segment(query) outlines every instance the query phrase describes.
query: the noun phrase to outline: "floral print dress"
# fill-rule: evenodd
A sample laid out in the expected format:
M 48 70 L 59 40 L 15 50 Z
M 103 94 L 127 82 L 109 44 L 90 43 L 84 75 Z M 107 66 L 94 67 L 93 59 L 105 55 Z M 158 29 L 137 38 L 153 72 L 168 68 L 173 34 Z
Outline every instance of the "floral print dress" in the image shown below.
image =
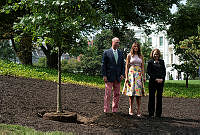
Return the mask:
M 142 59 L 137 56 L 139 55 L 133 55 L 135 56 L 131 56 L 130 62 L 130 66 L 128 74 L 128 78 L 129 82 L 124 84 L 124 87 L 122 93 L 128 96 L 144 96 L 144 84 L 143 80 L 141 64 L 142 64 Z

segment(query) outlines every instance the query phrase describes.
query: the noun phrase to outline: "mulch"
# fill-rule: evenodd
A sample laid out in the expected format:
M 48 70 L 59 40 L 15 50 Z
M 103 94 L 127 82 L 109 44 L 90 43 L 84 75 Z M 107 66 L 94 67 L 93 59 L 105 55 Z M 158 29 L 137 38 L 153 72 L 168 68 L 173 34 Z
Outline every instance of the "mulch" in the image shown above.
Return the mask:
M 136 115 L 132 116 L 128 116 L 128 97 L 123 95 L 120 96 L 120 103 L 118 113 L 109 113 L 107 114 L 103 113 L 103 107 L 104 89 L 84 86 L 73 84 L 62 84 L 62 106 L 63 110 L 74 112 L 90 121 L 84 123 L 78 122 L 71 123 L 48 120 L 45 120 L 38 115 L 43 112 L 47 112 L 56 111 L 56 97 L 57 85 L 55 82 L 33 79 L 20 77 L 4 76 L 0 76 L 0 123 L 9 124 L 15 124 L 30 127 L 42 131 L 58 131 L 71 132 L 75 134 L 110 134 L 112 135 L 125 134 L 175 134 L 179 135 L 186 134 L 193 134 L 197 135 L 200 134 L 200 99 L 178 98 L 163 98 L 163 118 L 148 118 L 147 106 L 148 102 L 148 96 L 142 97 L 142 117 L 138 118 Z

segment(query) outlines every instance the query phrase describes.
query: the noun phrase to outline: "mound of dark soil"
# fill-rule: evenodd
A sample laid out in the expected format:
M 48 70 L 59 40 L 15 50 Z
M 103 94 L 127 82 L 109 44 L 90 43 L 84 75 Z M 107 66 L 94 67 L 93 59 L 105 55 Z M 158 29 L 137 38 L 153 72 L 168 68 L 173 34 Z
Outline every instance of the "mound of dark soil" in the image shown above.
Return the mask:
M 132 116 L 128 116 L 128 97 L 121 95 L 120 100 L 119 113 L 103 113 L 103 106 L 104 90 L 96 88 L 71 84 L 63 84 L 61 88 L 62 90 L 62 106 L 63 110 L 77 113 L 84 122 L 77 122 L 71 123 L 48 120 L 44 120 L 41 116 L 46 112 L 56 111 L 56 83 L 48 81 L 33 79 L 15 77 L 5 76 L 0 76 L 0 123 L 11 124 L 16 124 L 33 128 L 37 130 L 46 131 L 57 131 L 72 132 L 76 134 L 200 134 L 200 99 L 178 98 L 163 98 L 163 118 L 148 118 L 147 115 L 148 114 L 147 109 L 148 97 L 142 97 L 142 117 Z

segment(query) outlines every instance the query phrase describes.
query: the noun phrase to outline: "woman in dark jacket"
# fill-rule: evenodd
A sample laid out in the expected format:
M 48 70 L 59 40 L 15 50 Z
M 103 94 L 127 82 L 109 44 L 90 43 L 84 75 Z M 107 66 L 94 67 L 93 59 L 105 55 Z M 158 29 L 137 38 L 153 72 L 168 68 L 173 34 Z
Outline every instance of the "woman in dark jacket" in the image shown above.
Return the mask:
M 150 76 L 149 85 L 149 100 L 148 107 L 149 117 L 153 117 L 154 116 L 155 108 L 155 93 L 157 93 L 156 111 L 156 117 L 161 117 L 162 111 L 162 96 L 164 84 L 166 72 L 165 63 L 164 65 L 164 60 L 160 59 L 161 54 L 159 49 L 154 49 L 151 53 L 151 55 L 150 55 L 152 59 L 148 62 L 147 71 L 148 75 Z

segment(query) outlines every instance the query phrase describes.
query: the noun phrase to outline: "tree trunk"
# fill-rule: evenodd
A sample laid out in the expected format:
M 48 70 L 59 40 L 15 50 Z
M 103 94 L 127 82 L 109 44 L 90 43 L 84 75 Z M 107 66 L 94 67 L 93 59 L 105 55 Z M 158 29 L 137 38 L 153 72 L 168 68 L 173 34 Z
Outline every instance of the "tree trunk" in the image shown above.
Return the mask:
M 57 93 L 57 113 L 61 113 L 62 111 L 61 96 L 61 58 L 60 51 L 60 47 L 58 47 L 58 78 Z
M 188 73 L 186 73 L 186 88 L 188 88 Z
M 44 46 L 41 46 L 42 51 L 43 51 L 46 56 L 47 60 L 47 67 L 57 69 L 58 67 L 58 53 L 56 52 L 52 52 L 53 48 L 52 49 L 51 45 L 47 44 L 46 47 L 47 45 L 46 49 Z
M 50 54 L 46 55 L 47 61 L 47 67 L 57 69 L 58 67 L 58 53 L 54 52 L 52 53 L 48 53 Z
M 18 46 L 16 46 L 15 42 L 14 44 L 14 40 L 13 38 L 11 39 L 12 43 L 12 46 L 17 56 L 22 64 L 28 65 L 32 65 L 32 37 L 27 35 L 23 35 L 23 36 L 20 41 Z
M 180 80 L 181 73 L 179 71 L 178 74 L 178 80 Z

